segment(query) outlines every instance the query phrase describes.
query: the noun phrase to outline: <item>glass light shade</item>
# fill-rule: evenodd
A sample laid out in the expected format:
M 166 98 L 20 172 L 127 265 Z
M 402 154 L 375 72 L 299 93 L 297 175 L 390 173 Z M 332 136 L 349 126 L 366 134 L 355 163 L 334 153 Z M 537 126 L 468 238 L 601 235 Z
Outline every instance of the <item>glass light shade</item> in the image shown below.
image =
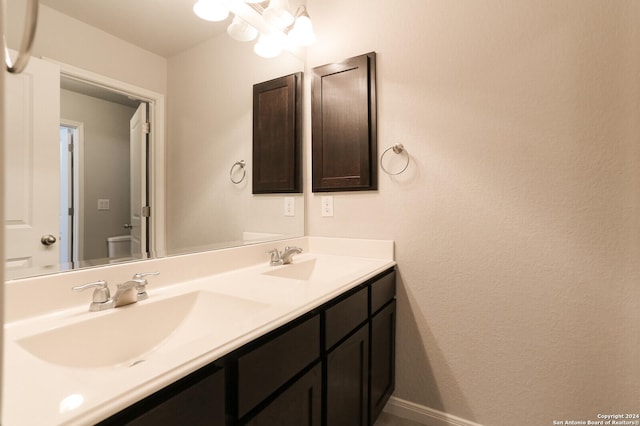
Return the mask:
M 291 29 L 288 34 L 289 39 L 294 43 L 300 45 L 304 46 L 308 46 L 312 44 L 316 41 L 316 37 L 312 27 L 312 23 L 309 17 L 304 15 L 300 15 L 296 20 L 294 25 Z
M 259 56 L 266 58 L 273 58 L 279 56 L 282 51 L 282 46 L 275 40 L 271 37 L 261 34 L 257 42 L 254 47 L 254 52 Z
M 239 41 L 250 41 L 256 38 L 258 33 L 257 29 L 250 25 L 248 23 L 238 16 L 235 16 L 232 23 L 228 26 L 227 31 L 228 35 L 232 38 Z
M 202 19 L 215 22 L 222 21 L 226 19 L 229 14 L 229 10 L 222 1 L 218 0 L 198 0 L 198 2 L 193 6 L 193 10 L 196 15 Z
M 293 23 L 295 19 L 293 15 L 289 11 L 289 7 L 288 0 L 271 0 L 268 7 L 264 10 L 263 15 L 266 22 L 280 29 L 285 29 Z
M 244 0 L 245 3 L 255 4 L 256 3 L 260 3 L 264 1 L 265 0 Z

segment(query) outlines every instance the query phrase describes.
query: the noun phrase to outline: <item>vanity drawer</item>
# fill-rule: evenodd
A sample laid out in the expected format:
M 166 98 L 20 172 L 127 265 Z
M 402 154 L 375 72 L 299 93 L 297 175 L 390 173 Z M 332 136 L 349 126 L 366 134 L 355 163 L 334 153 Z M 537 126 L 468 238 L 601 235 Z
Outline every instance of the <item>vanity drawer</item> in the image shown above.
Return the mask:
M 238 414 L 241 418 L 249 411 L 310 364 L 320 358 L 320 316 L 315 316 L 270 340 L 238 358 Z
M 366 320 L 368 316 L 368 288 L 362 288 L 362 289 L 342 300 L 336 304 L 326 309 L 325 317 L 326 335 L 326 350 L 329 350 L 332 346 Z
M 118 426 L 122 425 L 137 426 L 173 425 L 183 424 L 187 425 L 225 425 L 225 370 L 213 364 L 211 364 L 174 383 L 103 421 L 98 423 L 97 426 Z
M 371 314 L 374 314 L 387 303 L 395 297 L 396 289 L 396 273 L 394 269 L 388 274 L 383 276 L 371 284 Z

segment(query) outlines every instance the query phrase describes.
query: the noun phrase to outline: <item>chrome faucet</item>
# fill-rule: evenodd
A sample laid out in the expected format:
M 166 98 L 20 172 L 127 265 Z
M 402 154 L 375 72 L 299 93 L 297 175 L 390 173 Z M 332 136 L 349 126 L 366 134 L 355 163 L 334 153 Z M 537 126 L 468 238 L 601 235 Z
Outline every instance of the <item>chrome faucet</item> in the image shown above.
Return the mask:
M 293 246 L 286 246 L 284 250 L 281 255 L 280 254 L 283 264 L 290 264 L 294 255 L 302 253 L 303 250 L 301 248 Z
M 73 287 L 72 290 L 77 291 L 82 291 L 91 288 L 95 288 L 92 302 L 89 308 L 90 311 L 100 311 L 134 303 L 149 298 L 146 289 L 147 281 L 144 277 L 150 275 L 158 275 L 159 271 L 150 273 L 136 273 L 131 280 L 117 285 L 117 289 L 115 294 L 112 298 L 106 281 L 101 280 Z
M 290 264 L 294 255 L 302 253 L 303 250 L 301 248 L 293 246 L 286 246 L 283 252 L 281 252 L 276 248 L 275 248 L 267 252 L 271 255 L 270 262 L 270 266 L 277 266 L 285 264 Z

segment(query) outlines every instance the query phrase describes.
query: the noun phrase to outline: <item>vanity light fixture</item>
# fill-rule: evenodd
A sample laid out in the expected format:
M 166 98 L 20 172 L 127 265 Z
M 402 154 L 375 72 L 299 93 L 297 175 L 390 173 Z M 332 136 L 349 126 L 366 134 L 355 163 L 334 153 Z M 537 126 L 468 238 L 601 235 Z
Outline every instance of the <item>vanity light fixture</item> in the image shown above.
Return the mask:
M 267 35 L 261 34 L 257 42 L 254 47 L 254 52 L 259 56 L 266 58 L 272 58 L 276 57 L 280 55 L 283 49 L 280 43 L 272 37 Z
M 233 21 L 227 28 L 228 35 L 237 41 L 251 41 L 261 34 L 254 48 L 254 52 L 262 57 L 273 58 L 279 55 L 285 47 L 292 48 L 296 46 L 308 46 L 314 43 L 316 39 L 310 17 L 305 5 L 300 5 L 294 15 L 289 10 L 289 0 L 198 0 L 193 9 L 197 16 L 208 21 L 222 21 L 226 19 L 231 11 L 235 14 Z M 257 15 L 253 14 L 244 19 L 246 10 L 238 6 L 245 2 Z
M 288 33 L 288 37 L 293 43 L 304 46 L 308 46 L 314 43 L 316 39 L 311 20 L 308 13 L 305 5 L 300 5 L 295 16 L 295 21 Z
M 228 35 L 232 38 L 239 41 L 250 41 L 256 38 L 258 34 L 258 31 L 239 16 L 235 15 L 233 20 L 231 24 L 228 26 L 227 31 Z
M 223 21 L 227 18 L 229 14 L 229 10 L 223 0 L 198 0 L 196 4 L 193 6 L 193 10 L 196 15 L 202 19 L 209 21 L 216 22 Z
M 285 30 L 289 26 L 294 23 L 295 17 L 289 11 L 289 5 L 288 0 L 270 0 L 268 7 L 264 10 L 263 15 L 266 22 L 281 30 Z

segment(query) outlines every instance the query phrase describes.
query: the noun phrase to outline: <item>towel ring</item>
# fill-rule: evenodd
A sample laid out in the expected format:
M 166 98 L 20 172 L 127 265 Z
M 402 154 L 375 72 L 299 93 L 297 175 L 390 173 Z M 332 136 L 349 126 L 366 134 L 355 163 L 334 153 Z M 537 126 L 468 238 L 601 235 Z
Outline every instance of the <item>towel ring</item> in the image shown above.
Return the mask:
M 12 62 L 6 43 L 5 35 L 2 34 L 6 68 L 8 72 L 16 74 L 21 73 L 28 63 L 35 36 L 38 14 L 38 0 L 29 0 L 27 6 L 25 27 L 24 29 L 22 42 L 18 56 L 14 64 Z
M 404 172 L 408 168 L 410 160 L 409 154 L 402 144 L 394 144 L 394 145 L 386 149 L 383 153 L 380 159 L 380 166 L 384 172 L 390 175 L 398 175 Z M 384 163 L 383 165 L 383 160 L 385 156 L 391 149 L 395 154 L 400 154 L 405 153 L 407 158 L 405 163 L 402 169 L 396 172 L 391 172 L 385 168 Z
M 241 161 L 236 161 L 232 166 L 229 173 L 232 183 L 236 184 L 240 184 L 244 179 L 246 175 L 246 168 L 245 170 L 246 162 L 243 160 L 239 160 Z M 237 180 L 233 178 L 233 174 L 236 167 L 239 167 L 242 171 L 242 176 Z

